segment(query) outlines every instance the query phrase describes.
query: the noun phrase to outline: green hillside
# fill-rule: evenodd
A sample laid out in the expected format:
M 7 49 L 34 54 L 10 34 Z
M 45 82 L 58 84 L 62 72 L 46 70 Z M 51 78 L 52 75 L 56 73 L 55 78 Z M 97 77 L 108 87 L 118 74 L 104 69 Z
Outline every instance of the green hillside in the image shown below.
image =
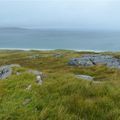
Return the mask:
M 98 65 L 90 67 L 82 67 L 72 66 L 68 65 L 69 60 L 75 57 L 79 57 L 84 54 L 92 54 L 92 52 L 79 52 L 63 50 L 45 51 L 9 51 L 0 50 L 0 65 L 18 64 L 22 66 L 18 68 L 16 67 L 13 68 L 13 74 L 5 80 L 0 80 L 0 120 L 120 120 L 120 70 L 106 67 L 102 65 Z M 36 80 L 36 75 L 25 72 L 30 69 L 37 70 L 43 73 L 43 85 L 38 85 L 35 80 Z M 93 81 L 88 81 L 75 77 L 79 74 L 84 74 L 89 75 L 94 77 L 96 79 Z M 101 53 L 103 54 L 112 55 L 116 57 L 116 58 L 120 58 L 120 53 Z M 22 73 L 20 75 L 16 75 L 16 72 Z M 27 89 L 29 85 L 32 88 Z

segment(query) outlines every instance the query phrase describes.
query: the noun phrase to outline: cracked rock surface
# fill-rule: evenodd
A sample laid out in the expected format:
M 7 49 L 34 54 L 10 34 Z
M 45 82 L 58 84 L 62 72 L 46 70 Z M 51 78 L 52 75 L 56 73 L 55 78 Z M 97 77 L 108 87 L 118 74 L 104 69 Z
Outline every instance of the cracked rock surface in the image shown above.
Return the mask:
M 79 58 L 74 58 L 69 61 L 69 65 L 82 66 L 92 66 L 100 64 L 108 66 L 108 67 L 120 69 L 120 59 L 115 58 L 112 56 L 108 55 L 94 54 L 88 54 L 86 55 L 85 55 Z

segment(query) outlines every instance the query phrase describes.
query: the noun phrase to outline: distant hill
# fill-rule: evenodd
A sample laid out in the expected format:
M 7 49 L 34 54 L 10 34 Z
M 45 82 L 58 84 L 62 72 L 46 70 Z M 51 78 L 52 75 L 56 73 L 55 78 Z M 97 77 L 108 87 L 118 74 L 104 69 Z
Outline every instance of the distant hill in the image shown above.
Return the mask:
M 25 30 L 29 30 L 26 28 L 14 27 L 0 27 L 0 31 L 20 31 L 23 30 L 21 31 Z

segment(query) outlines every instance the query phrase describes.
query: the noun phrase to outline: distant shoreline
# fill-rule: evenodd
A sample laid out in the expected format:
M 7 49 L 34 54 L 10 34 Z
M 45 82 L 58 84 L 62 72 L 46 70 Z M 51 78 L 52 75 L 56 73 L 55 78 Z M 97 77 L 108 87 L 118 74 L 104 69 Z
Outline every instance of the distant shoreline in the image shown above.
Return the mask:
M 102 50 L 104 51 L 100 50 L 88 50 L 74 49 L 43 49 L 29 48 L 0 48 L 0 50 L 15 50 L 28 51 L 33 51 L 31 50 L 36 51 L 48 51 L 61 50 L 67 50 L 79 52 L 94 52 L 98 53 L 103 52 L 120 52 L 118 51 L 108 51 Z

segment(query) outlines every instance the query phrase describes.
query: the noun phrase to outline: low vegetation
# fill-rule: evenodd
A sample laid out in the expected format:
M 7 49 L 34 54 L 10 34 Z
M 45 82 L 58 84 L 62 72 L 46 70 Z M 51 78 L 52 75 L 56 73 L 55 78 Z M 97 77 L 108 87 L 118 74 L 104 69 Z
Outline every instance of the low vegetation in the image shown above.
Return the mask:
M 79 57 L 84 54 L 86 54 L 89 52 L 77 52 L 64 50 L 46 51 L 8 51 L 0 50 L 0 65 L 19 64 L 23 67 L 19 68 L 14 68 L 12 76 L 4 80 L 0 80 L 0 120 L 120 120 L 120 70 L 116 69 L 109 68 L 105 66 L 99 65 L 91 67 L 85 67 L 69 66 L 68 63 L 69 59 L 76 57 Z M 44 80 L 42 85 L 38 85 L 35 81 L 35 75 L 25 72 L 28 69 L 34 69 L 43 72 L 44 76 Z M 95 78 L 94 80 L 99 82 L 85 81 L 74 76 L 79 74 L 84 74 L 92 76 Z M 102 53 L 105 54 L 111 54 L 116 57 L 120 59 L 120 53 Z M 23 73 L 19 75 L 15 75 L 16 71 Z M 29 90 L 27 89 L 31 84 L 31 88 Z M 89 54 L 93 54 L 90 51 Z

